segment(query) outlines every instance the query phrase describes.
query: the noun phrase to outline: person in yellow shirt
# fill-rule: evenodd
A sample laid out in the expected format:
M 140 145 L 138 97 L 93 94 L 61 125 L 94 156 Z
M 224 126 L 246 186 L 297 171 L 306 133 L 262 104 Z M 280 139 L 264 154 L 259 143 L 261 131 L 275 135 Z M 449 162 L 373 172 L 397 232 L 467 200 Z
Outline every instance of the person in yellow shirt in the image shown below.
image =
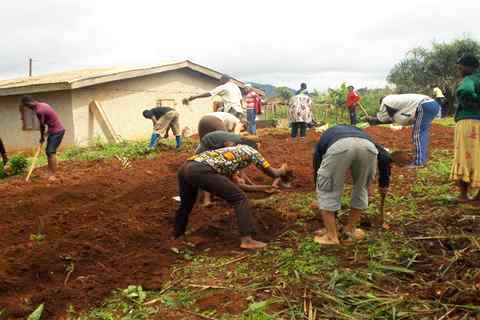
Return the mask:
M 440 105 L 441 108 L 440 117 L 445 117 L 447 114 L 447 100 L 439 86 L 434 86 L 433 91 L 433 96 L 432 96 L 436 102 Z

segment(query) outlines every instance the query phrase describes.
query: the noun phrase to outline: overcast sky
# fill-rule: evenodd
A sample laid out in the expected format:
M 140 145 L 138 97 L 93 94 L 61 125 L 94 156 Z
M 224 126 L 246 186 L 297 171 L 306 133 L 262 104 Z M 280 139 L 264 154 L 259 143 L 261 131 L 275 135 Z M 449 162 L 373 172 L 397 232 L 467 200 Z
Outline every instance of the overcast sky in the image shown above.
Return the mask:
M 434 41 L 446 41 L 467 35 L 480 41 L 479 17 L 480 1 L 461 1 L 447 2 L 426 0 L 378 1 L 334 1 L 292 0 L 288 1 L 166 0 L 141 0 L 131 1 L 109 0 L 0 0 L 0 79 L 23 76 L 27 73 L 29 56 L 34 59 L 33 74 L 92 67 L 158 64 L 165 61 L 188 59 L 244 80 L 296 87 L 304 80 L 312 88 L 323 89 L 336 86 L 345 81 L 359 87 L 371 87 L 384 86 L 387 72 L 410 49 L 417 46 L 428 46 Z

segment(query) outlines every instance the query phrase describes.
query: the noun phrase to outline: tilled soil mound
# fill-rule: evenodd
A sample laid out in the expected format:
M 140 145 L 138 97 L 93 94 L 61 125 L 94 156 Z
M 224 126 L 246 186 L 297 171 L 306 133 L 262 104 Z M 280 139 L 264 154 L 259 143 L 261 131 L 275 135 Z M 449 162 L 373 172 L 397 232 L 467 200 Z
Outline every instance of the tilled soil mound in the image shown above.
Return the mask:
M 49 319 L 64 313 L 69 304 L 79 310 L 99 304 L 113 289 L 125 287 L 130 284 L 138 284 L 147 289 L 158 289 L 168 279 L 171 265 L 177 261 L 177 256 L 170 248 L 182 246 L 180 242 L 171 238 L 174 212 L 178 205 L 172 198 L 177 195 L 176 170 L 190 154 L 164 150 L 155 159 L 132 161 L 132 168 L 123 169 L 118 161 L 66 162 L 60 164 L 60 181 L 52 184 L 38 178 L 26 185 L 20 177 L 0 182 L 0 304 L 14 317 L 23 317 L 40 303 L 45 303 L 45 316 Z M 312 191 L 312 152 L 319 135 L 311 130 L 305 141 L 289 142 L 287 133 L 275 133 L 262 136 L 261 152 L 275 167 L 286 161 L 296 176 L 292 191 Z M 230 208 L 220 201 L 214 208 L 204 209 L 197 206 L 192 214 L 188 237 L 197 245 L 219 250 L 238 249 L 238 231 Z M 282 220 L 281 215 L 261 209 L 253 209 L 257 220 L 258 238 L 267 241 L 288 229 L 288 221 Z M 386 128 L 370 128 L 366 131 L 389 148 L 411 148 L 411 130 L 392 131 Z M 453 129 L 433 126 L 431 148 L 452 148 Z M 271 179 L 263 176 L 254 168 L 249 168 L 249 175 L 258 182 L 271 183 Z

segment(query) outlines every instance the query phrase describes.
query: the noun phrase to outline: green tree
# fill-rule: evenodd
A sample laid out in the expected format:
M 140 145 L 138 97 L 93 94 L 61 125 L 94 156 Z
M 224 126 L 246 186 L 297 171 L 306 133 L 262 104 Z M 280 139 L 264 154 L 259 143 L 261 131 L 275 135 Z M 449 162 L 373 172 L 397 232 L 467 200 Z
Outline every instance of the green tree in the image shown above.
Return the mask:
M 394 83 L 399 93 L 422 93 L 430 95 L 433 87 L 438 86 L 444 91 L 449 101 L 449 106 L 453 105 L 453 92 L 460 78 L 456 66 L 456 62 L 459 57 L 466 53 L 470 53 L 480 56 L 480 43 L 474 39 L 468 38 L 460 38 L 451 42 L 433 43 L 430 49 L 419 47 L 410 50 L 403 59 L 392 68 L 387 78 L 387 82 Z
M 289 88 L 285 87 L 279 87 L 277 88 L 276 89 L 276 95 L 280 97 L 285 101 L 283 102 L 288 102 L 293 95 L 293 94 Z

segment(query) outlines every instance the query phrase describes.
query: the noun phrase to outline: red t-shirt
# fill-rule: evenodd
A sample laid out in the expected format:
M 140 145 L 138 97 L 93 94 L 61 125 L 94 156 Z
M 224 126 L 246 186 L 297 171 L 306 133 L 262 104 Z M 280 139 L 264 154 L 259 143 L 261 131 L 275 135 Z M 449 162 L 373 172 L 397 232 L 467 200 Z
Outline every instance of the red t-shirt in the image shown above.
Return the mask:
M 57 114 L 51 106 L 46 103 L 37 102 L 34 111 L 38 118 L 41 125 L 48 125 L 48 133 L 57 133 L 65 129 L 61 123 Z
M 360 97 L 358 93 L 354 90 L 347 94 L 346 103 L 347 107 L 351 107 L 356 104 L 356 103 L 360 101 Z

